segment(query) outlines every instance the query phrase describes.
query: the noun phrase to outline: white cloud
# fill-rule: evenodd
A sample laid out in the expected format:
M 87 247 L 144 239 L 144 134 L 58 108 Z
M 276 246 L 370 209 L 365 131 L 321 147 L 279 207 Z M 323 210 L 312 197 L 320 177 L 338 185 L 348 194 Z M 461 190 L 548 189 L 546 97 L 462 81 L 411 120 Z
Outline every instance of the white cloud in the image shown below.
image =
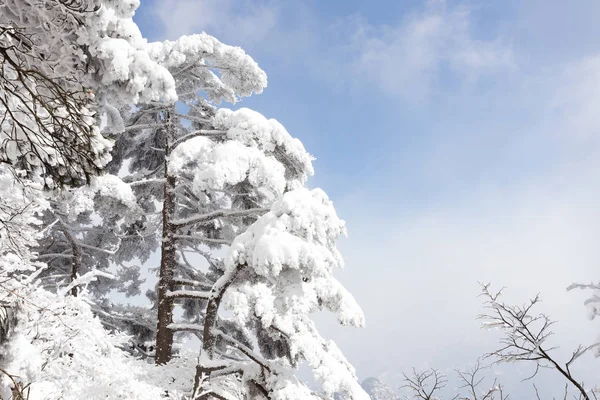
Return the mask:
M 511 49 L 503 44 L 500 37 L 493 40 L 478 40 L 471 28 L 472 13 L 467 8 L 447 6 L 444 0 L 429 1 L 425 10 L 407 15 L 395 26 L 372 26 L 364 22 L 358 22 L 351 49 L 357 54 L 352 63 L 352 68 L 355 74 L 381 91 L 406 99 L 414 99 L 421 100 L 429 96 L 434 86 L 439 85 L 445 69 L 453 73 L 452 79 L 467 81 L 474 81 L 482 74 L 501 69 L 516 67 Z
M 450 78 L 465 83 L 477 81 L 481 75 L 515 67 L 512 50 L 499 37 L 492 40 L 479 40 L 470 25 L 475 14 L 463 6 L 447 6 L 444 0 L 429 0 L 424 9 L 407 13 L 394 25 L 371 25 L 359 16 L 353 15 L 328 22 L 301 3 L 272 0 L 255 2 L 248 0 L 166 0 L 159 3 L 156 12 L 165 27 L 164 36 L 172 40 L 182 34 L 204 31 L 227 43 L 241 45 L 254 56 L 267 55 L 275 62 L 285 61 L 303 73 L 308 72 L 312 77 L 330 85 L 347 87 L 349 80 L 362 90 L 365 83 L 380 93 L 390 94 L 405 99 L 425 100 L 442 83 L 444 72 L 451 71 Z
M 591 55 L 562 66 L 546 83 L 553 87 L 552 94 L 547 102 L 548 108 L 547 112 L 553 121 L 560 121 L 555 128 L 561 130 L 564 134 L 582 139 L 600 138 L 600 113 L 598 112 L 600 103 L 600 54 Z
M 338 204 L 339 215 L 348 217 L 349 238 L 342 245 L 342 252 L 347 262 L 347 269 L 338 275 L 363 307 L 367 318 L 366 329 L 353 331 L 326 323 L 326 330 L 347 354 L 360 374 L 382 374 L 391 380 L 412 367 L 461 368 L 498 344 L 495 333 L 480 330 L 476 317 L 482 310 L 478 282 L 490 281 L 498 289 L 507 285 L 506 300 L 520 304 L 540 292 L 543 300 L 541 309 L 557 320 L 555 343 L 561 344 L 564 357 L 579 344 L 594 341 L 598 331 L 598 324 L 587 319 L 583 293 L 567 292 L 566 287 L 572 282 L 596 279 L 600 257 L 597 241 L 600 236 L 600 189 L 592 184 L 599 162 L 591 164 L 584 163 L 541 182 L 528 182 L 499 189 L 484 188 L 465 195 L 454 201 L 441 198 L 437 204 L 400 213 L 388 204 L 389 215 L 380 216 L 385 204 L 374 204 L 364 196 L 348 198 Z M 517 382 L 533 370 L 524 367 L 516 377 L 514 368 L 510 366 L 510 378 Z M 583 376 L 592 382 L 589 365 L 597 361 L 583 360 Z M 512 389 L 516 396 L 529 394 L 530 385 Z M 547 391 L 560 388 L 547 381 Z M 579 170 L 578 180 L 568 177 Z
M 276 24 L 277 7 L 275 3 L 267 2 L 224 0 L 161 0 L 157 5 L 155 12 L 164 25 L 163 37 L 173 40 L 184 34 L 198 33 L 204 31 L 224 41 L 242 41 L 246 44 L 255 43 L 264 39 Z

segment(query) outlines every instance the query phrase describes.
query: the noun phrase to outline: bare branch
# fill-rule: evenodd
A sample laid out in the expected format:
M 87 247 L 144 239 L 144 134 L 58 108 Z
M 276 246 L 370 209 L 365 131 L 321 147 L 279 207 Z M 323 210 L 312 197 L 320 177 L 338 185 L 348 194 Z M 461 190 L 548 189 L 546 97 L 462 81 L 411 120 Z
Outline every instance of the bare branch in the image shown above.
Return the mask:
M 482 286 L 482 296 L 486 299 L 484 304 L 489 313 L 480 315 L 479 319 L 483 320 L 483 326 L 499 328 L 504 334 L 500 341 L 501 347 L 487 355 L 494 358 L 499 362 L 527 361 L 535 364 L 535 371 L 528 379 L 533 378 L 541 367 L 555 369 L 572 385 L 576 388 L 582 399 L 591 400 L 582 382 L 578 381 L 572 374 L 570 368 L 572 363 L 587 351 L 597 346 L 596 344 L 588 347 L 579 346 L 573 353 L 571 358 L 564 364 L 559 363 L 551 354 L 555 347 L 546 347 L 547 339 L 554 333 L 550 330 L 554 322 L 545 314 L 532 314 L 533 307 L 541 301 L 538 295 L 523 305 L 519 306 L 508 305 L 499 301 L 500 292 L 495 293 L 489 292 L 489 284 Z

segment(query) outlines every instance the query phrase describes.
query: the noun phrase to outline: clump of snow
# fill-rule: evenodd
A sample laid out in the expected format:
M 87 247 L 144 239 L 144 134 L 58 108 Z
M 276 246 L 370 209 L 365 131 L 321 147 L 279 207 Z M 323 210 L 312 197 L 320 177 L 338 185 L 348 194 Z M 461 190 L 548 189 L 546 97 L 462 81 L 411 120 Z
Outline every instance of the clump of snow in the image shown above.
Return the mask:
M 205 137 L 197 137 L 187 141 L 184 146 L 180 146 L 171 154 L 170 169 L 177 174 L 182 174 L 184 169 L 190 169 L 193 176 L 192 190 L 199 194 L 206 190 L 221 190 L 247 180 L 254 188 L 258 188 L 271 201 L 282 194 L 286 186 L 284 167 L 274 157 L 266 155 L 258 149 L 247 147 L 237 141 L 229 141 L 222 143 L 217 143 Z
M 170 41 L 150 43 L 148 49 L 151 58 L 155 61 L 171 70 L 187 66 L 193 66 L 196 78 L 212 102 L 218 103 L 223 100 L 233 103 L 237 102 L 237 96 L 245 97 L 255 93 L 260 94 L 267 85 L 267 76 L 259 67 L 257 63 L 240 48 L 226 45 L 206 33 L 179 37 L 175 42 Z M 212 69 L 220 71 L 220 78 L 214 73 Z
M 174 80 L 168 70 L 151 59 L 146 48 L 148 42 L 143 38 L 137 25 L 132 19 L 135 9 L 140 5 L 138 0 L 111 0 L 104 3 L 97 12 L 90 15 L 88 23 L 82 26 L 78 31 L 78 44 L 87 45 L 90 55 L 97 60 L 98 66 L 97 72 L 102 85 L 99 90 L 108 94 L 113 101 L 117 100 L 119 104 L 158 101 L 173 102 L 177 100 Z
M 123 182 L 119 177 L 109 174 L 97 176 L 92 178 L 90 185 L 68 191 L 64 191 L 61 195 L 63 201 L 61 205 L 63 211 L 67 216 L 70 222 L 75 221 L 79 215 L 96 211 L 117 216 L 129 220 L 133 220 L 143 213 L 137 202 L 136 198 L 130 185 Z M 99 203 L 94 201 L 98 195 L 103 200 Z
M 294 167 L 295 174 L 294 178 L 304 183 L 308 176 L 313 175 L 314 171 L 312 165 L 313 157 L 307 152 L 299 139 L 293 138 L 281 124 L 274 119 L 268 119 L 258 112 L 245 108 L 234 111 L 227 109 L 219 109 L 215 115 L 214 122 L 217 129 L 227 130 L 227 137 L 240 142 L 250 147 L 256 147 L 267 153 L 278 153 L 285 157 L 286 161 Z

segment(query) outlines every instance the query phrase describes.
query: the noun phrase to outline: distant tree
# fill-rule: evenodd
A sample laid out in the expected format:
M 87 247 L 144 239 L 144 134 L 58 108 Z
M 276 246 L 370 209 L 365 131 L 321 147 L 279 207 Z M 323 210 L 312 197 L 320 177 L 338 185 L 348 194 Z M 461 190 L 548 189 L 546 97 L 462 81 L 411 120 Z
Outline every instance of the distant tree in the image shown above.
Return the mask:
M 505 363 L 526 362 L 534 365 L 534 372 L 526 380 L 533 379 L 541 367 L 556 371 L 565 380 L 565 391 L 560 395 L 567 399 L 571 393 L 573 398 L 586 400 L 597 399 L 599 387 L 586 388 L 585 384 L 572 373 L 572 365 L 584 354 L 599 347 L 600 343 L 577 347 L 566 362 L 559 361 L 554 354 L 557 347 L 549 347 L 548 338 L 553 335 L 551 328 L 554 323 L 547 315 L 533 312 L 535 307 L 541 300 L 538 295 L 523 305 L 509 305 L 500 300 L 501 292 L 491 292 L 489 285 L 482 285 L 482 294 L 487 312 L 479 316 L 484 328 L 497 328 L 504 334 L 500 340 L 501 347 L 485 355 L 485 359 L 492 359 L 494 363 Z M 483 366 L 479 359 L 472 368 L 467 370 L 456 370 L 459 380 L 463 384 L 459 387 L 463 392 L 451 398 L 458 400 L 504 400 L 509 398 L 503 387 L 494 380 L 491 384 L 481 385 L 486 379 L 482 372 L 490 366 Z M 410 375 L 404 375 L 405 384 L 401 387 L 410 393 L 403 399 L 410 400 L 440 400 L 444 394 L 443 390 L 448 382 L 447 376 L 434 369 L 419 371 L 413 369 Z M 597 285 L 572 285 L 569 290 L 576 288 L 597 290 Z M 541 399 L 537 386 L 533 383 L 534 398 Z M 595 297 L 586 303 L 591 305 L 594 313 Z
M 486 378 L 483 372 L 487 367 L 482 365 L 480 360 L 477 360 L 475 364 L 470 368 L 466 370 L 456 370 L 458 381 L 458 389 L 459 393 L 447 399 L 458 400 L 508 400 L 509 396 L 505 391 L 504 387 L 495 380 L 490 384 L 486 382 Z M 401 398 L 404 400 L 438 400 L 442 399 L 442 392 L 448 382 L 447 376 L 436 369 L 431 369 L 423 371 L 418 371 L 414 369 L 410 375 L 404 374 L 404 384 L 401 386 L 409 393 Z

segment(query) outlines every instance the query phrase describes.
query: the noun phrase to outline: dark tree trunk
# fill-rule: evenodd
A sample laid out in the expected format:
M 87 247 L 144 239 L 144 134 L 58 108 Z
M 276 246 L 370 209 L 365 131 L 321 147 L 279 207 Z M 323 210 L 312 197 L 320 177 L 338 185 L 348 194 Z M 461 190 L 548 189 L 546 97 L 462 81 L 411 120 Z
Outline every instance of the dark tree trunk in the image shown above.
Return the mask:
M 79 246 L 66 225 L 61 221 L 62 231 L 70 245 L 72 249 L 72 262 L 70 278 L 72 283 L 77 279 L 81 266 L 82 254 L 80 246 Z M 76 285 L 71 288 L 71 295 L 75 297 L 78 295 L 78 289 Z
M 158 290 L 158 316 L 155 360 L 156 364 L 164 364 L 170 361 L 172 355 L 173 337 L 175 332 L 167 327 L 173 322 L 173 312 L 174 300 L 166 296 L 168 291 L 173 290 L 173 281 L 174 271 L 176 267 L 176 250 L 174 238 L 177 228 L 171 222 L 175 214 L 175 197 L 174 192 L 176 184 L 176 178 L 169 175 L 168 164 L 168 158 L 170 154 L 170 143 L 173 137 L 172 132 L 172 121 L 169 114 L 167 117 L 167 135 L 165 149 L 165 173 L 164 196 L 162 215 L 163 227 L 161 249 L 161 259 Z
M 9 303 L 0 303 L 0 346 L 7 340 L 10 333 L 12 329 L 16 323 L 16 314 L 14 309 L 14 305 Z M 2 355 L 0 352 L 0 362 L 2 359 Z

